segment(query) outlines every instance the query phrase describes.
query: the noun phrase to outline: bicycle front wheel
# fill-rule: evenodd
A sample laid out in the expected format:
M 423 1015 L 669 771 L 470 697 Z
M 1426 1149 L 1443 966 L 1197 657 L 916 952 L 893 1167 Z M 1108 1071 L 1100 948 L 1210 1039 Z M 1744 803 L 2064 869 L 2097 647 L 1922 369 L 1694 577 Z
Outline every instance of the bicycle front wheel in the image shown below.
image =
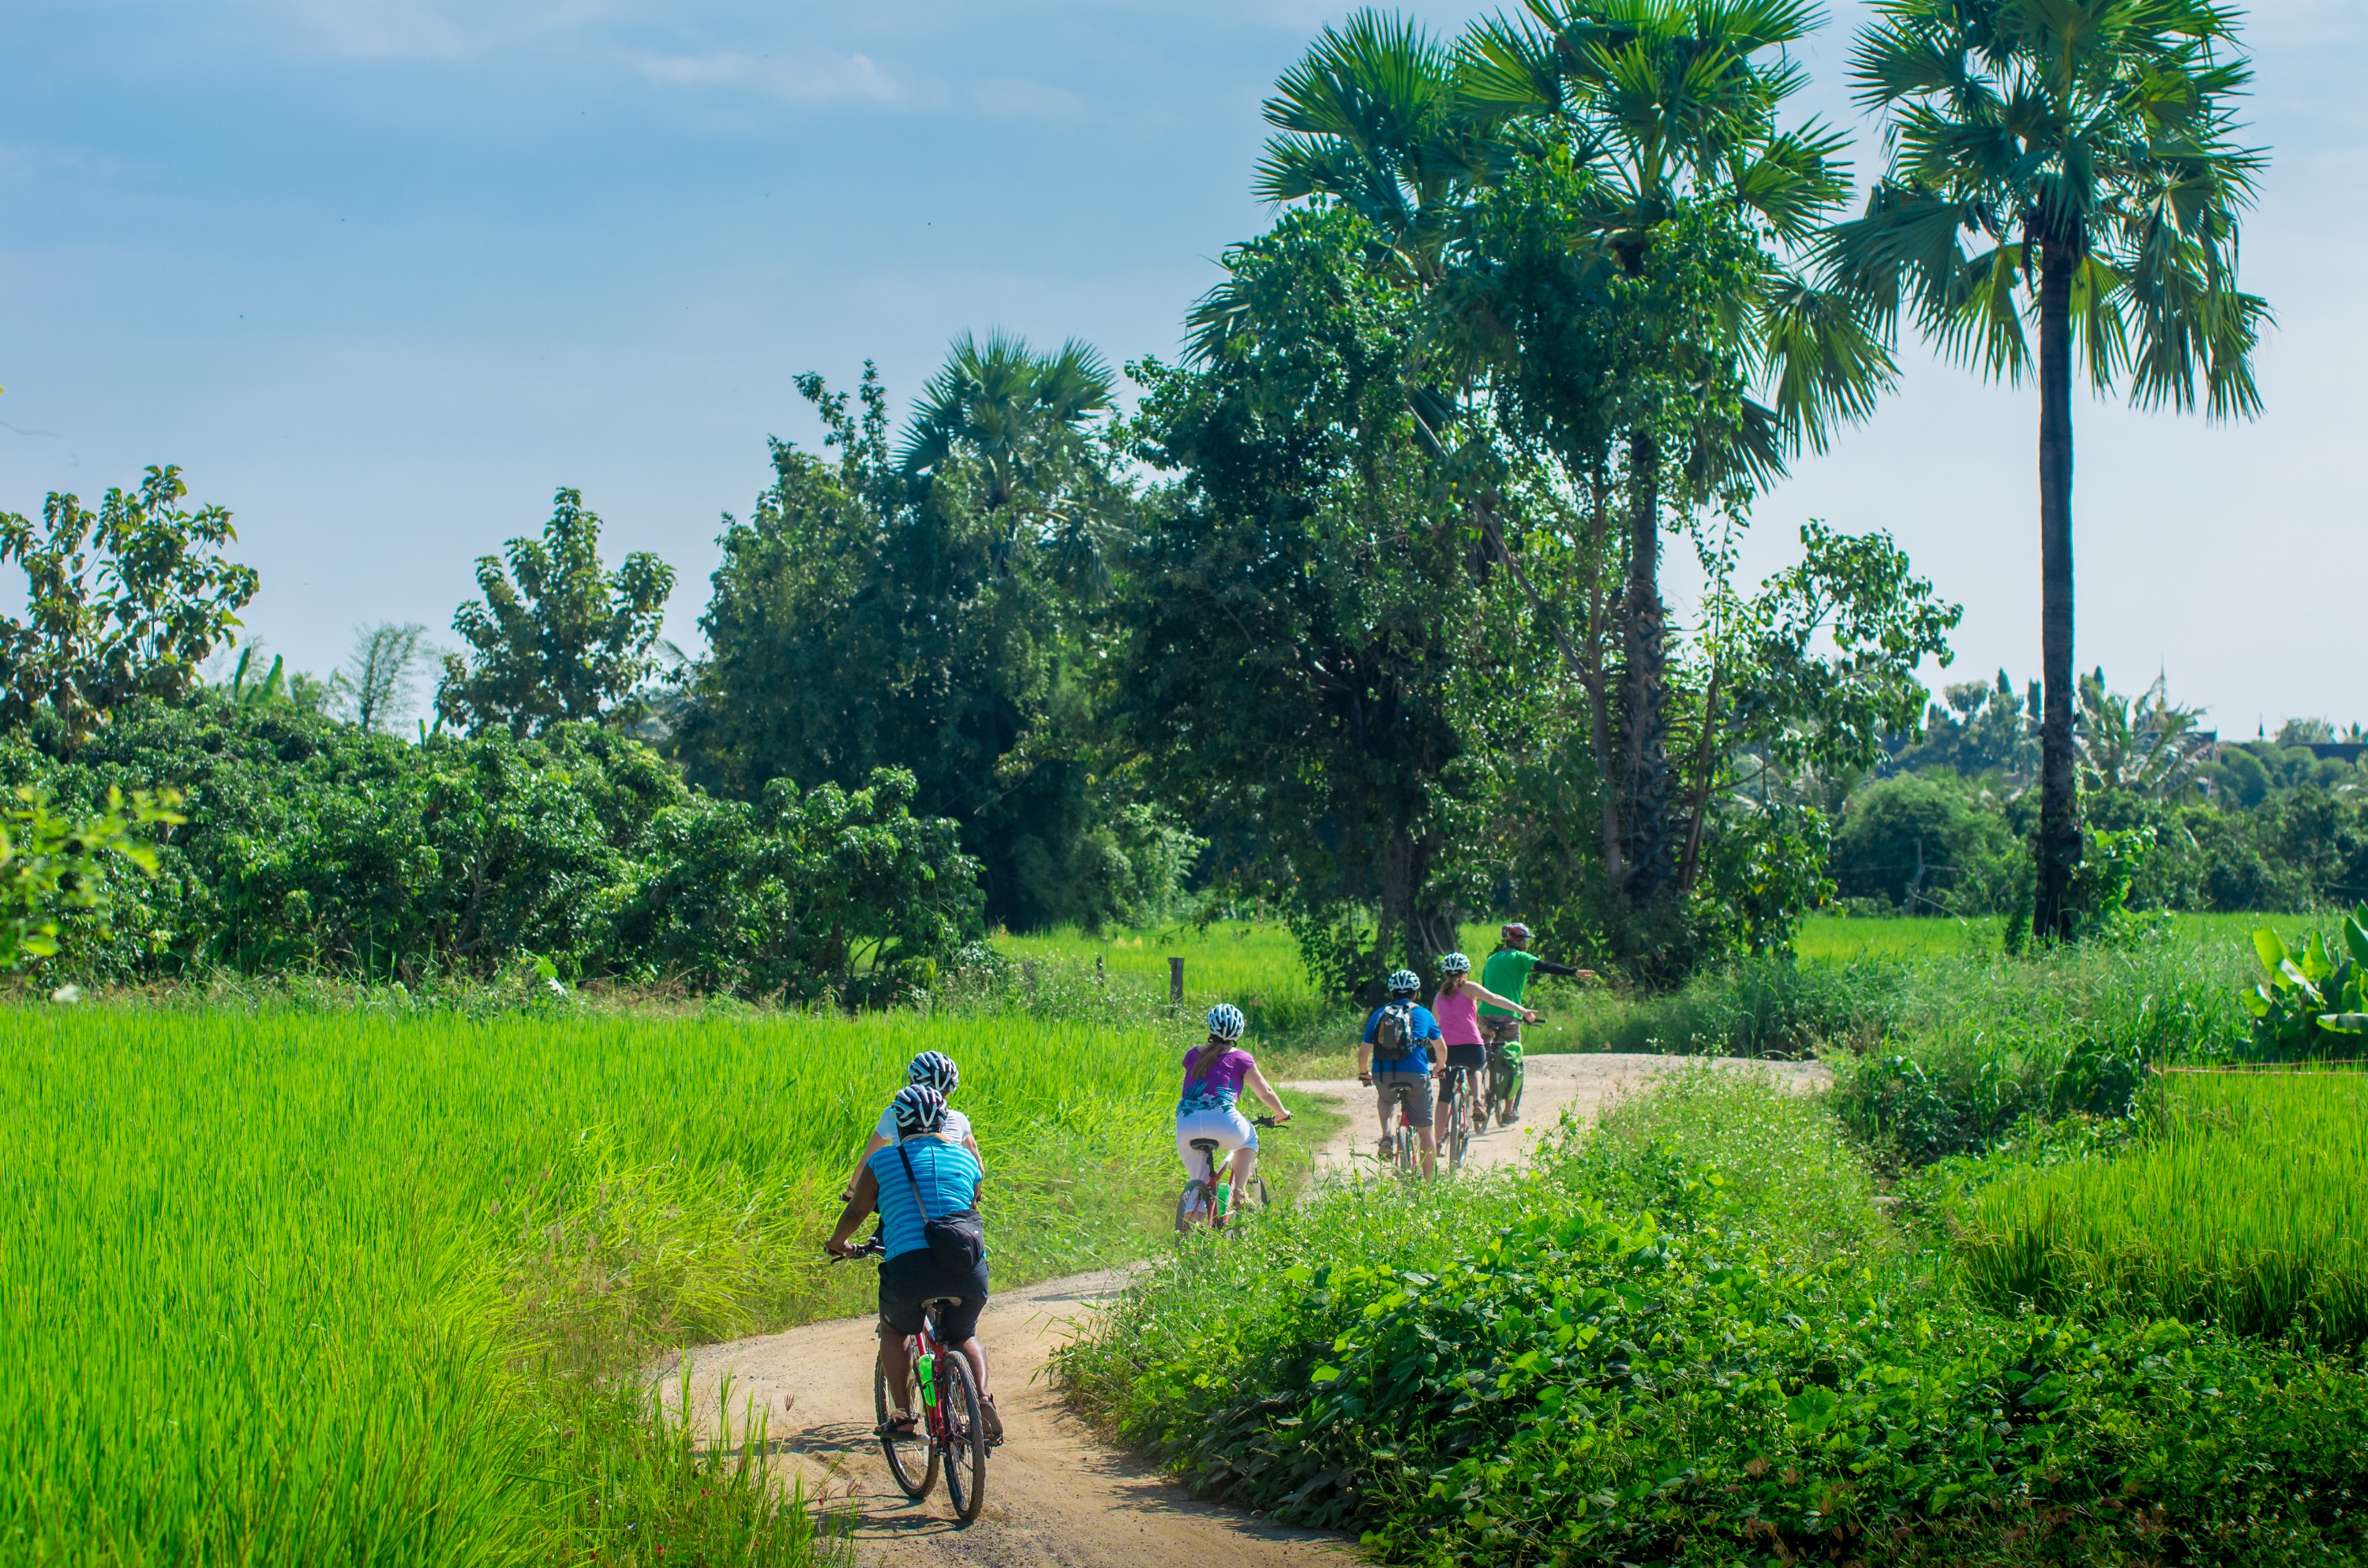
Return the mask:
M 882 1448 L 894 1481 L 907 1496 L 916 1502 L 924 1500 L 935 1483 L 939 1463 L 939 1450 L 930 1440 L 927 1426 L 928 1414 L 920 1405 L 916 1382 L 908 1373 L 901 1400 L 893 1396 L 884 1362 L 875 1362 L 875 1408 Z M 916 1417 L 916 1435 L 901 1439 L 892 1437 L 887 1429 L 890 1416 L 900 1406 Z
M 984 1505 L 989 1442 L 979 1395 L 968 1358 L 955 1350 L 942 1357 L 939 1380 L 940 1431 L 938 1447 L 943 1449 L 948 1494 L 961 1523 L 974 1521 Z

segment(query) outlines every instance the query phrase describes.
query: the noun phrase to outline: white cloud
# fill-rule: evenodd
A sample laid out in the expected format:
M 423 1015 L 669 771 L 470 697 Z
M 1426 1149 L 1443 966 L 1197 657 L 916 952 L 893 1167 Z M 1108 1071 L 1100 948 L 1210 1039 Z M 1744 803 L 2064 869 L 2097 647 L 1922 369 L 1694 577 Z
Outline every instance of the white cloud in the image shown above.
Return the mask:
M 779 56 L 720 51 L 700 55 L 636 55 L 632 63 L 646 78 L 663 85 L 693 88 L 719 86 L 759 93 L 793 103 L 812 105 L 862 101 L 897 108 L 927 108 L 942 99 L 942 92 L 928 85 L 908 82 L 891 74 L 868 55 L 825 51 Z

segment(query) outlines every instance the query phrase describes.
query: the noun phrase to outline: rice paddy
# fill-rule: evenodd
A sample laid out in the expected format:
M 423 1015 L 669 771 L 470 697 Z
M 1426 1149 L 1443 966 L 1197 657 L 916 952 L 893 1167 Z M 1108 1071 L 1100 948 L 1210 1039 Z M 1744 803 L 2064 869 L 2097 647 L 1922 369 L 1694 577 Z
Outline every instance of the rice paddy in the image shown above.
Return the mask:
M 2338 1347 L 2368 1344 L 2368 1072 L 2175 1073 L 2160 1086 L 2151 1135 L 2128 1153 L 2022 1171 L 1976 1192 L 1966 1206 L 1958 1249 L 1975 1285 L 1993 1296 L 2055 1303 L 2084 1291 L 2139 1312 L 2214 1323 L 2240 1332 L 2275 1335 L 2291 1331 Z
M 605 1458 L 561 1443 L 562 1393 L 640 1365 L 657 1346 L 728 1337 L 853 1304 L 869 1271 L 825 1269 L 817 1244 L 855 1153 L 914 1051 L 937 1047 L 956 1055 L 991 1172 L 986 1215 L 1001 1282 L 1139 1252 L 1156 1233 L 1168 1180 L 1169 1051 L 1153 1035 L 1016 1018 L 722 1021 L 48 1009 L 11 1010 L 0 1053 L 0 1562 L 464 1564 L 651 1558 Z

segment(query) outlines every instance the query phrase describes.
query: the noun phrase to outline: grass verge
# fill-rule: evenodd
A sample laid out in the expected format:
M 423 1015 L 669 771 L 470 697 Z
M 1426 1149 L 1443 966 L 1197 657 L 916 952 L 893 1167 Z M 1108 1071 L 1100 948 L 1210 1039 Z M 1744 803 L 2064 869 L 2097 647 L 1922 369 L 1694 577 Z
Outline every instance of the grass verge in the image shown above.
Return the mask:
M 1534 1170 L 1417 1192 L 1391 1183 L 1321 1194 L 1288 1225 L 1178 1253 L 1059 1359 L 1059 1373 L 1087 1409 L 1202 1491 L 1301 1522 L 1356 1529 L 1383 1560 L 1420 1563 L 1863 1561 L 1921 1563 L 2165 1561 L 2298 1563 L 2361 1561 L 2368 1504 L 2361 1495 L 2368 1388 L 2350 1357 L 2260 1343 L 2162 1318 L 1987 1312 L 1941 1251 L 1896 1234 L 1877 1207 L 1869 1173 L 1829 1113 L 1750 1082 L 1705 1074 L 1679 1077 L 1548 1151 Z

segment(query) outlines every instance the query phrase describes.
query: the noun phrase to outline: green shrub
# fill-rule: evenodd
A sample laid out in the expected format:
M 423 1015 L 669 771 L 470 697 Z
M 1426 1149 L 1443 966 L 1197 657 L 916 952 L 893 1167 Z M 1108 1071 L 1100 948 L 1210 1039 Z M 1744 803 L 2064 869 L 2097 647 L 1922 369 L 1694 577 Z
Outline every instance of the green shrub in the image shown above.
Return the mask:
M 2361 1561 L 2368 1506 L 2361 1492 L 2368 1385 L 2350 1358 L 2257 1344 L 2171 1321 L 1989 1313 L 1956 1287 L 1945 1259 L 1890 1241 L 1865 1171 L 1820 1110 L 1762 1086 L 1705 1077 L 1676 1082 L 1550 1153 L 1535 1174 L 1417 1190 L 1392 1185 L 1331 1190 L 1281 1222 L 1178 1254 L 1058 1361 L 1076 1395 L 1203 1494 L 1269 1510 L 1282 1521 L 1355 1528 L 1383 1561 L 1440 1564 L 1851 1561 L 1925 1563 L 2159 1561 L 2302 1563 Z
M 566 978 L 605 976 L 758 995 L 885 1002 L 934 983 L 938 964 L 982 929 L 975 865 L 960 852 L 953 824 L 910 814 L 911 779 L 886 772 L 852 793 L 826 785 L 804 795 L 778 780 L 756 805 L 715 799 L 689 787 L 648 747 L 606 728 L 564 723 L 525 742 L 503 733 L 411 745 L 283 704 L 250 708 L 207 691 L 182 705 L 143 702 L 117 716 L 64 764 L 17 737 L 0 743 L 0 784 L 36 785 L 63 803 L 103 800 L 108 788 L 177 787 L 188 823 L 158 843 L 159 876 L 120 892 L 110 932 L 80 931 L 72 971 L 85 980 L 142 980 L 209 971 L 323 971 L 413 984 L 436 974 L 491 975 L 519 954 L 550 960 Z

